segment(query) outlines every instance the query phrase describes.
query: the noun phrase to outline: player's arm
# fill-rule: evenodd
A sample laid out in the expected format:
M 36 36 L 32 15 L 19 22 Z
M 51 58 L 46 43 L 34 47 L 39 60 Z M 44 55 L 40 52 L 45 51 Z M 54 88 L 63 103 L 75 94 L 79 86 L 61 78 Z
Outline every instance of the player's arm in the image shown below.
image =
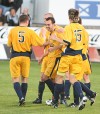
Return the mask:
M 60 27 L 62 28 L 57 29 L 56 31 L 59 33 L 64 33 L 64 28 Z
M 41 37 L 45 39 L 46 41 L 46 33 L 47 31 L 45 27 L 42 27 L 40 32 L 39 35 Z
M 50 44 L 50 41 L 46 41 L 46 37 L 47 29 L 44 27 L 42 27 L 40 32 L 39 35 L 41 38 L 44 38 L 45 42 L 43 46 L 45 47 L 46 46 Z
M 62 47 L 62 45 L 60 45 L 58 46 L 51 47 L 47 50 L 50 52 L 54 51 L 58 49 L 61 49 Z
M 41 63 L 43 59 L 43 58 L 47 56 L 49 52 L 47 50 L 38 61 L 39 64 L 41 64 Z
M 68 45 L 67 41 L 64 40 L 59 38 L 54 34 L 50 36 L 50 39 L 54 40 L 62 44 L 67 46 Z
M 46 46 L 50 44 L 50 41 L 46 41 L 43 46 L 45 47 Z
M 62 37 L 60 37 L 60 38 L 55 35 L 56 34 L 51 35 L 51 39 L 54 40 L 55 40 L 60 43 L 61 43 L 61 45 L 69 46 L 72 38 L 71 33 L 72 35 L 71 31 L 72 32 L 68 26 L 64 28 L 62 35 Z
M 33 31 L 32 30 L 31 42 L 33 46 L 43 46 L 45 42 L 44 38 L 38 36 L 38 34 L 37 34 Z

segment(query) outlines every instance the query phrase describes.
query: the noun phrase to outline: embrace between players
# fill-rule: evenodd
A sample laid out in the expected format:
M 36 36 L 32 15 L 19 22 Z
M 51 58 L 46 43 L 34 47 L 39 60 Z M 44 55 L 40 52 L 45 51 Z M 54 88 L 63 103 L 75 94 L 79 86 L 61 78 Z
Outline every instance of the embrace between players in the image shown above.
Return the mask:
M 44 17 L 45 26 L 42 28 L 39 36 L 33 31 L 28 28 L 27 28 L 29 20 L 27 15 L 21 15 L 19 19 L 19 23 L 20 23 L 19 27 L 16 27 L 11 30 L 9 34 L 8 40 L 8 44 L 12 49 L 11 57 L 10 62 L 10 70 L 13 82 L 14 88 L 19 98 L 19 106 L 21 106 L 25 104 L 25 99 L 27 91 L 28 83 L 28 78 L 29 74 L 30 64 L 31 46 L 44 46 L 44 53 L 40 60 L 39 59 L 39 63 L 43 63 L 41 65 L 41 78 L 38 87 L 38 98 L 32 103 L 38 104 L 42 103 L 42 100 L 43 92 L 45 88 L 45 83 L 46 83 L 52 93 L 52 99 L 51 104 L 54 108 L 58 108 L 59 102 L 59 97 L 61 100 L 61 104 L 65 104 L 64 103 L 68 106 L 70 106 L 70 105 L 67 104 L 66 99 L 70 98 L 69 95 L 69 89 L 71 84 L 73 85 L 74 97 L 74 102 L 71 106 L 75 105 L 75 107 L 78 106 L 79 110 L 82 110 L 85 106 L 86 101 L 87 103 L 87 96 L 90 100 L 91 102 L 91 106 L 95 101 L 96 93 L 92 91 L 84 84 L 80 81 L 82 80 L 85 74 L 84 79 L 87 79 L 87 85 L 90 85 L 89 74 L 91 74 L 90 64 L 89 63 L 87 54 L 88 52 L 88 34 L 83 26 L 78 22 L 79 20 L 79 11 L 75 9 L 69 9 L 68 13 L 70 24 L 65 27 L 64 29 L 61 27 L 55 24 L 55 20 L 52 14 L 50 13 L 45 14 Z M 21 86 L 20 84 L 20 75 L 22 78 Z M 66 79 L 64 84 L 64 78 L 66 74 Z M 83 91 L 87 94 L 84 97 Z M 86 68 L 84 68 L 84 63 L 86 66 Z

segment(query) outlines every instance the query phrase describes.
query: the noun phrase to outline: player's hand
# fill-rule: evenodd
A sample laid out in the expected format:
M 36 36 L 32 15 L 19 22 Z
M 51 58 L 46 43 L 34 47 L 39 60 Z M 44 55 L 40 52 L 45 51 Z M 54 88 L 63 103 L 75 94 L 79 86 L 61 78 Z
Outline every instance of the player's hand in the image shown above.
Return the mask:
M 54 51 L 53 47 L 50 47 L 48 50 L 48 52 L 50 52 Z
M 43 59 L 42 57 L 38 59 L 38 64 L 41 64 Z
M 54 40 L 58 39 L 57 38 L 56 34 L 52 34 L 50 37 L 50 39 Z

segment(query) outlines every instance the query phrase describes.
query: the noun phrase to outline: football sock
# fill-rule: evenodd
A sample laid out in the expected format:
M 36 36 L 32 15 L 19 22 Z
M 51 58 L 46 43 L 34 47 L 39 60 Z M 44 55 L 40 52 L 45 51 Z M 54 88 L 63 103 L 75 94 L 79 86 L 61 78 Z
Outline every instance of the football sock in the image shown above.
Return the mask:
M 65 91 L 65 96 L 67 96 L 65 97 L 70 96 L 70 88 L 71 84 L 69 80 L 65 80 L 65 89 L 64 87 Z
M 15 82 L 14 84 L 14 88 L 16 92 L 18 97 L 19 97 L 19 99 L 20 101 L 22 97 L 23 99 L 22 91 L 20 85 L 20 83 L 19 82 Z
M 80 82 L 82 89 L 85 93 L 91 97 L 92 97 L 93 93 L 86 85 L 81 82 Z
M 79 105 L 79 97 L 76 91 L 75 92 L 75 88 L 73 86 L 73 91 L 74 99 L 74 103 L 77 105 Z
M 63 84 L 55 84 L 54 91 L 54 98 L 57 102 L 59 98 L 59 94 L 62 92 L 63 88 Z
M 80 99 L 82 99 L 84 96 L 82 90 L 81 84 L 79 82 L 75 82 L 73 85 L 75 91 Z
M 38 98 L 42 100 L 43 93 L 45 88 L 45 82 L 39 82 L 38 91 Z
M 49 79 L 45 81 L 45 82 L 51 91 L 53 95 L 54 93 L 54 83 Z
M 27 91 L 28 85 L 27 83 L 22 83 L 21 86 L 22 93 L 24 98 L 25 99 Z
M 90 90 L 91 85 L 90 81 L 89 83 L 84 83 Z M 89 97 L 87 93 L 86 95 L 88 97 Z
M 89 83 L 85 83 L 85 84 L 90 90 L 91 85 L 90 81 Z
M 63 88 L 61 93 L 60 94 L 61 100 L 64 100 L 64 95 L 65 97 L 64 90 L 64 81 L 63 83 Z

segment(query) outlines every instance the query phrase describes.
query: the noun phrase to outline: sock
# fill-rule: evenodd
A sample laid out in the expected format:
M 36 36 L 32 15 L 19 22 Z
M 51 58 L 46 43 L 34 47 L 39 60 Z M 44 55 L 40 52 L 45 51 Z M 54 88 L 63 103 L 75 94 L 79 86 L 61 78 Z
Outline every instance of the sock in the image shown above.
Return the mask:
M 80 82 L 82 89 L 85 93 L 91 97 L 92 97 L 93 93 L 86 85 L 81 82 Z
M 90 90 L 91 85 L 90 81 L 89 83 L 84 83 Z
M 54 83 L 49 79 L 45 81 L 45 82 L 51 91 L 53 95 L 54 93 Z
M 67 96 L 65 97 L 70 96 L 70 88 L 71 84 L 69 80 L 65 80 L 65 89 L 64 87 L 65 91 L 65 96 Z
M 45 88 L 45 82 L 39 82 L 38 91 L 38 98 L 42 100 L 43 93 Z
M 76 91 L 77 94 L 80 99 L 82 99 L 84 96 L 82 90 L 82 88 L 79 82 L 75 82 L 73 86 L 75 91 Z
M 25 99 L 27 91 L 28 85 L 27 83 L 22 83 L 21 86 L 22 93 L 24 98 Z
M 79 97 L 74 87 L 73 86 L 73 91 L 74 99 L 74 103 L 77 105 L 79 105 Z
M 61 93 L 63 89 L 63 84 L 55 84 L 54 91 L 54 100 L 58 102 L 59 96 L 60 92 Z
M 90 90 L 91 83 L 90 85 L 90 81 L 89 83 L 84 83 Z M 90 95 L 86 94 L 87 97 L 90 97 L 88 96 Z
M 64 100 L 64 95 L 65 97 L 64 90 L 64 80 L 63 83 L 63 88 L 61 93 L 60 94 L 60 95 L 61 98 L 59 99 Z
M 20 85 L 20 83 L 19 82 L 15 82 L 14 84 L 14 88 L 16 92 L 18 97 L 19 97 L 19 99 L 20 101 L 22 97 L 23 99 L 22 91 Z

